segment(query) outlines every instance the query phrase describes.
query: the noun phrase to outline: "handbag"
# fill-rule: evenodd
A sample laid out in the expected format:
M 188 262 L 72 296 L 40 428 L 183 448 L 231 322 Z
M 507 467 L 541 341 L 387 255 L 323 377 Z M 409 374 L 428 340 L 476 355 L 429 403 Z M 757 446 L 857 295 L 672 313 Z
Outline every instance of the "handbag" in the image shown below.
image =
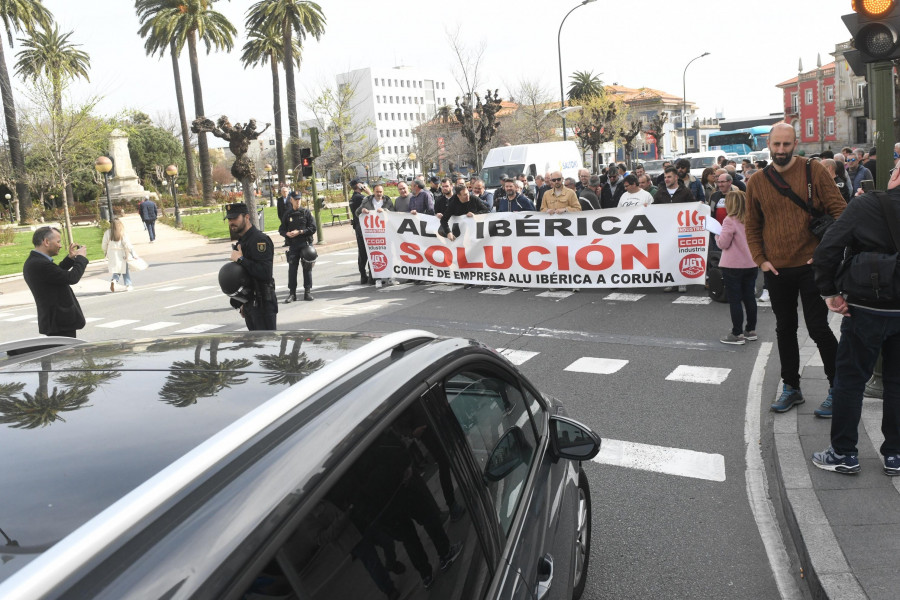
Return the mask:
M 133 252 L 126 255 L 126 262 L 129 268 L 133 269 L 137 271 L 142 271 L 148 268 L 148 263 L 143 259 L 137 256 Z
M 810 215 L 810 221 L 808 225 L 809 231 L 820 241 L 829 227 L 834 223 L 835 219 L 829 214 L 816 209 L 813 204 L 813 188 L 811 176 L 811 159 L 807 159 L 806 166 L 807 198 L 806 203 L 796 194 L 778 172 L 770 164 L 763 170 L 776 191 L 791 200 Z
M 898 230 L 897 217 L 892 208 L 888 196 L 882 192 L 873 192 L 880 202 L 885 219 L 888 225 L 895 252 L 891 254 L 865 251 L 852 254 L 848 252 L 835 274 L 835 283 L 841 292 L 854 299 L 872 302 L 888 302 L 900 298 L 900 269 L 897 262 L 900 257 L 900 234 Z

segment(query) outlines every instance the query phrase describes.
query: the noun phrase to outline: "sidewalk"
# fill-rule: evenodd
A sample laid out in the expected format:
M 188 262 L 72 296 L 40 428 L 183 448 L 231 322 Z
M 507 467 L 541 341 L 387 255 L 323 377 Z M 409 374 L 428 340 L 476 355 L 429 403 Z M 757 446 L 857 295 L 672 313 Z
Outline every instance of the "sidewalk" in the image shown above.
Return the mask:
M 825 471 L 813 466 L 810 455 L 829 446 L 831 420 L 814 417 L 813 412 L 827 395 L 828 383 L 814 342 L 809 338 L 801 350 L 801 364 L 805 364 L 802 374 L 805 403 L 787 413 L 774 415 L 774 431 L 777 469 L 785 515 L 807 579 L 814 598 L 892 600 L 900 596 L 900 572 L 896 559 L 900 552 L 900 477 L 889 478 L 883 474 L 881 456 L 878 450 L 883 440 L 881 429 L 882 402 L 877 399 L 865 398 L 858 445 L 861 473 L 850 476 Z M 840 320 L 835 314 L 830 324 L 838 337 Z
M 139 256 L 147 261 L 152 269 L 154 263 L 188 259 L 195 255 L 209 252 L 210 248 L 221 251 L 223 263 L 229 258 L 228 239 L 213 240 L 157 222 L 156 227 L 157 240 L 151 244 L 147 233 L 138 215 L 128 215 L 121 218 L 128 236 Z M 34 303 L 33 297 L 20 274 L 0 277 L 0 307 L 10 307 Z M 72 287 L 76 294 L 103 292 L 109 290 L 109 276 L 105 258 L 90 262 L 80 282 Z M 323 227 L 324 242 L 315 246 L 320 255 L 356 246 L 355 232 L 349 224 Z M 275 245 L 275 262 L 283 262 L 285 257 L 282 251 L 283 239 L 276 230 L 267 232 Z M 21 258 L 24 264 L 26 255 Z

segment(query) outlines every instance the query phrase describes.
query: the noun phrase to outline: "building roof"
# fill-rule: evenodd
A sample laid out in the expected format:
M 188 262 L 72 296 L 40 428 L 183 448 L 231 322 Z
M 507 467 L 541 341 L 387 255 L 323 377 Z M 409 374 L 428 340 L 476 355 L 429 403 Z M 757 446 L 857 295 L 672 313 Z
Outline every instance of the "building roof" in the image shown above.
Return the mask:
M 790 79 L 780 83 L 776 84 L 776 87 L 785 87 L 791 85 L 796 84 L 801 76 L 815 74 L 818 68 L 800 74 Z M 835 63 L 833 60 L 832 62 L 822 66 L 821 70 L 833 69 L 835 67 Z

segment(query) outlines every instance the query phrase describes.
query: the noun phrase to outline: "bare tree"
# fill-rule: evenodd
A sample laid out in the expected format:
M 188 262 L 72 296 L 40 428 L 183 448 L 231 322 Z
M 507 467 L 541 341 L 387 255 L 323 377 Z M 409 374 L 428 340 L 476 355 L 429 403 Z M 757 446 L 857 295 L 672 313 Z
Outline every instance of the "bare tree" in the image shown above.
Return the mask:
M 634 149 L 634 140 L 641 132 L 643 128 L 643 123 L 641 119 L 629 121 L 627 125 L 622 126 L 619 130 L 618 135 L 623 141 L 624 150 L 624 154 L 626 165 L 630 168 L 632 161 L 632 153 Z
M 657 153 L 661 158 L 663 150 L 663 146 L 662 139 L 665 134 L 664 130 L 664 126 L 668 119 L 668 113 L 664 112 L 658 112 L 647 122 L 645 131 L 654 138 L 657 150 Z
M 475 92 L 474 96 L 466 93 L 461 99 L 457 96 L 456 101 L 455 116 L 461 127 L 461 134 L 470 143 L 475 162 L 475 170 L 480 170 L 483 160 L 484 149 L 488 148 L 499 126 L 496 116 L 502 106 L 498 91 L 494 89 L 493 96 L 489 89 L 483 102 L 480 96 Z
M 439 135 L 434 126 L 428 123 L 424 123 L 412 130 L 415 138 L 415 144 L 412 150 L 417 156 L 417 160 L 422 166 L 422 174 L 426 174 L 438 160 L 438 150 L 439 152 L 438 139 Z
M 446 31 L 449 44 L 454 57 L 454 66 L 452 70 L 453 75 L 463 95 L 468 94 L 473 95 L 477 89 L 481 86 L 480 73 L 481 64 L 487 43 L 483 40 L 474 46 L 467 46 L 464 42 L 461 35 L 461 25 L 457 25 L 454 31 Z
M 538 80 L 521 79 L 510 91 L 511 100 L 519 105 L 512 116 L 503 120 L 503 126 L 498 133 L 501 141 L 512 144 L 537 143 L 558 139 L 551 118 L 555 118 L 556 114 L 544 114 L 546 110 L 553 100 L 553 93 Z
M 596 173 L 599 169 L 599 151 L 603 144 L 615 140 L 624 119 L 620 101 L 605 95 L 593 97 L 582 101 L 582 108 L 572 120 L 572 125 L 583 149 L 590 149 L 592 153 L 592 171 Z

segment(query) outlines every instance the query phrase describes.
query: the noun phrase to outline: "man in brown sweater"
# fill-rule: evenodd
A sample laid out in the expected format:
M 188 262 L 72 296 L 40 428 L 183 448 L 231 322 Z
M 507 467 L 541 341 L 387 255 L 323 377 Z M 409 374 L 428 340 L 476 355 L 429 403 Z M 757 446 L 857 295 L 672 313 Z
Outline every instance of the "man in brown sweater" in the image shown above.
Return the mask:
M 815 414 L 822 417 L 831 417 L 831 388 L 834 378 L 837 341 L 828 324 L 828 309 L 815 284 L 811 261 L 819 240 L 809 231 L 810 214 L 790 199 L 777 191 L 766 174 L 761 172 L 747 182 L 747 213 L 745 227 L 748 246 L 755 262 L 762 268 L 776 321 L 776 333 L 784 385 L 782 395 L 770 408 L 777 412 L 785 412 L 804 401 L 800 388 L 800 366 L 799 362 L 797 298 L 801 300 L 806 328 L 818 347 L 829 383 L 829 394 Z M 773 160 L 772 167 L 804 203 L 807 199 L 806 160 L 792 155 L 796 145 L 795 131 L 789 124 L 779 123 L 772 128 L 768 144 Z M 815 160 L 810 163 L 814 207 L 837 219 L 847 205 L 825 168 Z

